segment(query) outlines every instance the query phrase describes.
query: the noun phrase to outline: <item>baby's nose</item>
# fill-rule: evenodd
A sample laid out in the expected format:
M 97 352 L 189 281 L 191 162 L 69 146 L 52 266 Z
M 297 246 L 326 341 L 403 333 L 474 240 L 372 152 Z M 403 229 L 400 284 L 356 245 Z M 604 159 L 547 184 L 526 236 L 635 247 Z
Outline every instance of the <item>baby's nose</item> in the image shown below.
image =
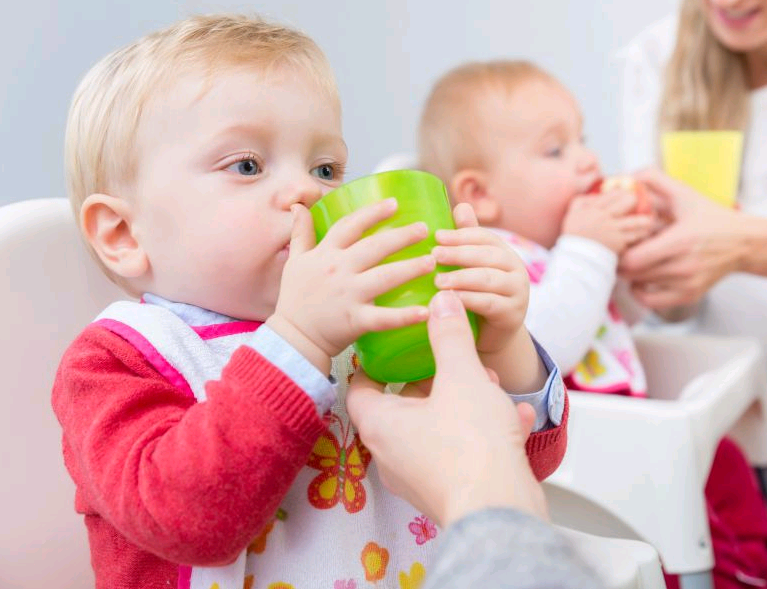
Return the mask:
M 595 153 L 591 150 L 587 148 L 584 148 L 581 154 L 578 162 L 580 171 L 587 172 L 591 172 L 599 167 L 598 159 Z
M 308 208 L 318 201 L 322 195 L 320 189 L 315 183 L 309 182 L 302 182 L 289 185 L 283 190 L 283 199 L 282 199 L 287 209 L 294 204 L 302 204 Z

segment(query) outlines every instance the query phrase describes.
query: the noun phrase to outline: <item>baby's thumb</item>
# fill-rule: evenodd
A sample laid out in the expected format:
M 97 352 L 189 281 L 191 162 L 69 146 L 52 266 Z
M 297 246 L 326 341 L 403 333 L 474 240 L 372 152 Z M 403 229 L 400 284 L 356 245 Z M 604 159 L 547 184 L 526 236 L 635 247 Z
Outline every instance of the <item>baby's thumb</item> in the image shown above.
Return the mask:
M 311 250 L 316 244 L 316 237 L 312 218 L 310 213 L 306 207 L 300 204 L 293 204 L 290 209 L 293 216 L 293 222 L 291 234 L 290 249 L 290 257 Z

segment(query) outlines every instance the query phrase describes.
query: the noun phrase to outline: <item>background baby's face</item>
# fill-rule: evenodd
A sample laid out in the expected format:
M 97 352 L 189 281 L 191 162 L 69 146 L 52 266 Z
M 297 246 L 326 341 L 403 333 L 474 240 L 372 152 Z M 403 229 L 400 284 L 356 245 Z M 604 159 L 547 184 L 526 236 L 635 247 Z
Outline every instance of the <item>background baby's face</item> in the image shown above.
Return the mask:
M 488 190 L 500 205 L 500 217 L 497 226 L 520 234 L 548 248 L 553 246 L 560 233 L 562 221 L 572 198 L 587 191 L 601 175 L 596 155 L 584 145 L 582 134 L 582 118 L 576 102 L 567 90 L 554 81 L 535 79 L 522 84 L 510 97 L 498 97 L 488 101 L 488 120 L 495 123 L 488 126 L 486 153 L 489 157 L 488 174 Z

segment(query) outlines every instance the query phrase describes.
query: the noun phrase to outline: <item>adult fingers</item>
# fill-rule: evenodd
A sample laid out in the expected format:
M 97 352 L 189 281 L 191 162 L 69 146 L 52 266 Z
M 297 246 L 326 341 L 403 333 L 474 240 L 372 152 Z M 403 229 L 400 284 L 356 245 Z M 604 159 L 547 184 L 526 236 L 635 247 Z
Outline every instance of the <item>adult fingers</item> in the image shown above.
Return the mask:
M 692 290 L 685 288 L 679 283 L 670 282 L 668 283 L 652 283 L 632 284 L 631 291 L 635 299 L 641 304 L 651 309 L 662 309 L 680 306 L 687 305 L 697 302 L 698 298 Z
M 631 282 L 635 284 L 664 283 L 682 279 L 689 279 L 693 273 L 692 265 L 688 263 L 685 259 L 678 259 L 674 258 L 656 265 L 644 271 L 632 273 L 631 278 Z
M 528 403 L 521 403 L 516 405 L 517 413 L 519 417 L 520 427 L 524 440 L 527 440 L 531 433 L 536 419 L 536 413 L 534 408 Z
M 448 382 L 462 382 L 473 381 L 478 382 L 489 378 L 477 355 L 473 334 L 463 305 L 457 294 L 451 291 L 440 291 L 431 299 L 428 331 L 436 366 L 435 380 L 444 380 Z M 432 394 L 439 394 L 443 391 L 454 391 L 461 387 L 444 387 L 434 390 Z
M 367 419 L 371 419 L 380 414 L 380 409 L 381 405 L 384 401 L 384 384 L 376 382 L 369 378 L 363 370 L 358 369 L 353 376 L 345 398 L 347 412 L 352 422 L 358 430 L 362 429 L 366 431 L 365 424 Z
M 669 176 L 656 167 L 639 171 L 634 175 L 635 179 L 643 183 L 662 204 L 660 208 L 667 208 L 675 218 L 686 213 L 694 212 L 694 208 L 706 200 L 705 197 L 687 185 Z
M 629 278 L 642 273 L 649 273 L 655 266 L 677 257 L 680 253 L 679 236 L 673 224 L 653 236 L 635 245 L 624 253 L 620 262 L 620 272 Z

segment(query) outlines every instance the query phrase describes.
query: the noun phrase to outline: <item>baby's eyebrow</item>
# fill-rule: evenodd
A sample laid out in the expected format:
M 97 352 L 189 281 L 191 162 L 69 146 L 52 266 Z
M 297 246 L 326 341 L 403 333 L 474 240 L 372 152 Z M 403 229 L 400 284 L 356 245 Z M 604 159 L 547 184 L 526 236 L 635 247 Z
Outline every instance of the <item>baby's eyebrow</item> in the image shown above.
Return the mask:
M 274 135 L 274 131 L 267 125 L 260 125 L 244 123 L 235 123 L 224 128 L 218 131 L 210 138 L 209 142 L 213 142 L 222 141 L 231 137 L 250 137 L 257 136 L 268 139 Z
M 561 121 L 555 121 L 557 122 L 548 125 L 543 129 L 539 136 L 542 140 L 551 135 L 555 135 L 558 137 L 566 133 L 566 125 Z
M 317 148 L 335 148 L 342 149 L 345 153 L 348 152 L 348 146 L 342 137 L 334 133 L 320 133 L 315 136 L 313 143 Z

